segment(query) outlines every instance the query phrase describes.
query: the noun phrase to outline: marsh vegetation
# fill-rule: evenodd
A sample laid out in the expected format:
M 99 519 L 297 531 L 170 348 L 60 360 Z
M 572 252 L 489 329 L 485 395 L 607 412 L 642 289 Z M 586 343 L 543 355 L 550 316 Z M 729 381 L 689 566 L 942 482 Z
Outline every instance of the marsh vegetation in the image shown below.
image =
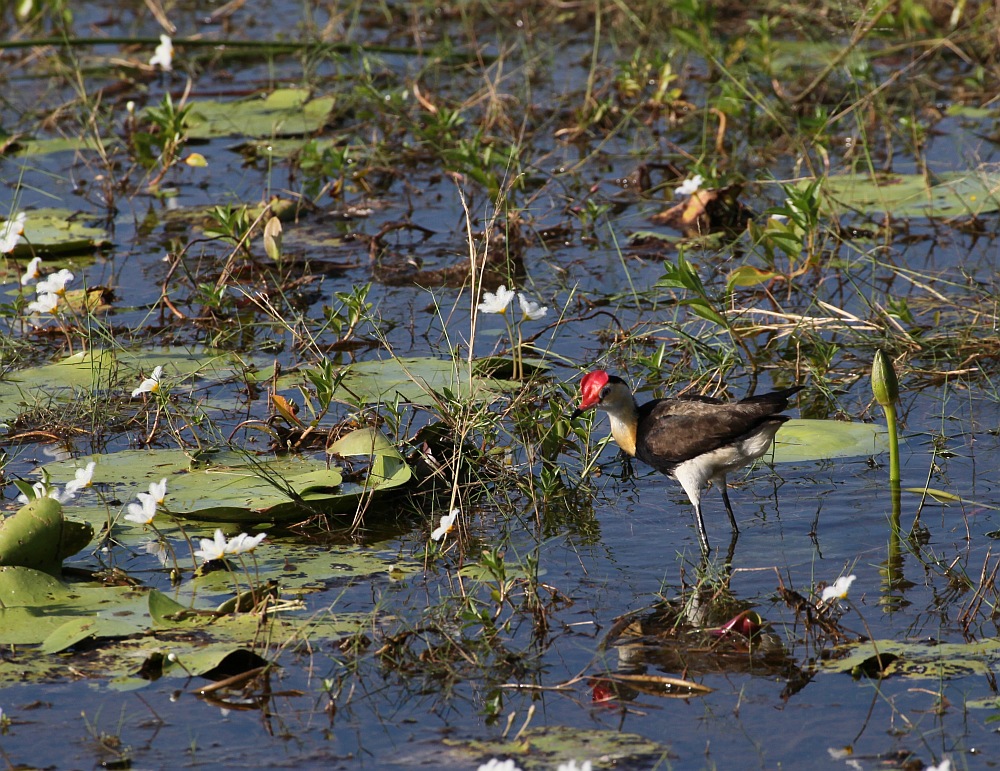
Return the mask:
M 5 517 L 0 527 L 0 750 L 10 767 L 221 765 L 474 768 L 494 757 L 539 770 L 576 758 L 597 768 L 988 767 L 996 730 L 997 581 L 999 297 L 998 9 L 986 3 L 900 2 L 732 5 L 721 2 L 420 2 L 80 2 L 25 0 L 0 8 L 0 282 L 0 467 Z M 582 373 L 597 367 L 622 376 L 644 397 L 680 394 L 728 399 L 802 384 L 773 456 L 728 481 L 741 537 L 704 555 L 684 492 L 670 479 L 617 456 L 602 418 L 570 420 Z M 901 435 L 899 485 L 889 483 L 883 408 L 893 401 Z M 898 403 L 870 376 L 875 357 L 898 377 Z M 717 494 L 703 503 L 709 530 L 728 525 Z

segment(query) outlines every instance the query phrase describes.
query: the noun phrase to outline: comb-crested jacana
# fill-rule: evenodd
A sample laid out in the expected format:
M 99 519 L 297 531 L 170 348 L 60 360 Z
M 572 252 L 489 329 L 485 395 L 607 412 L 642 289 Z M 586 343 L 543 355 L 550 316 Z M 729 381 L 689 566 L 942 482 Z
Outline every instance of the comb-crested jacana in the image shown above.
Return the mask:
M 796 386 L 728 403 L 709 397 L 695 396 L 658 399 L 639 405 L 625 380 L 596 369 L 581 380 L 581 401 L 572 418 L 591 408 L 603 409 L 610 416 L 612 436 L 622 450 L 679 481 L 694 506 L 702 548 L 706 553 L 710 549 L 701 508 L 701 493 L 709 480 L 720 488 L 735 538 L 739 531 L 726 487 L 726 475 L 749 464 L 766 453 L 777 431 L 789 417 L 778 414 L 788 406 L 788 399 L 803 387 Z

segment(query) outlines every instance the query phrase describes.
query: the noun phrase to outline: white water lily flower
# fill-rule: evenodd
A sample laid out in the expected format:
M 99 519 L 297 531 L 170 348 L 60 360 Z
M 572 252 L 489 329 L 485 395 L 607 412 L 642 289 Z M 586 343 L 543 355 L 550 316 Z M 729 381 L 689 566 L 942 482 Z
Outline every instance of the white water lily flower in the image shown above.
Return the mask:
M 171 38 L 164 34 L 159 35 L 160 42 L 154 51 L 154 55 L 149 61 L 149 65 L 153 67 L 159 65 L 163 71 L 168 72 L 172 70 L 172 65 L 173 47 Z
M 36 255 L 27 265 L 24 273 L 21 277 L 21 285 L 27 285 L 34 282 L 40 278 L 41 274 L 40 272 L 41 258 Z
M 856 575 L 852 575 L 846 576 L 842 576 L 837 579 L 834 584 L 824 589 L 821 596 L 821 600 L 825 602 L 837 599 L 845 599 L 849 591 L 851 585 L 856 579 Z
M 166 478 L 162 478 L 158 483 L 151 483 L 149 487 L 149 495 L 155 500 L 157 504 L 162 504 L 165 498 L 166 492 L 167 482 Z
M 13 251 L 23 234 L 26 215 L 24 212 L 19 212 L 13 217 L 9 219 L 0 226 L 0 254 L 5 254 Z
M 148 554 L 155 556 L 162 566 L 166 567 L 169 561 L 169 554 L 165 542 L 159 539 L 153 539 L 142 544 L 142 549 Z
M 500 760 L 492 757 L 487 763 L 480 764 L 477 771 L 521 771 L 514 761 L 509 759 L 505 760 Z
M 950 758 L 943 758 L 940 764 L 934 765 L 930 765 L 925 768 L 925 771 L 952 771 L 952 766 Z
M 136 397 L 144 393 L 156 393 L 159 389 L 163 367 L 158 365 L 154 369 L 150 376 L 142 381 L 138 387 L 131 392 L 131 397 Z
M 588 760 L 578 764 L 575 759 L 564 763 L 559 764 L 557 767 L 557 771 L 592 771 L 592 763 Z
M 39 281 L 37 285 L 36 290 L 39 295 L 50 293 L 61 296 L 65 294 L 66 287 L 75 277 L 72 272 L 64 268 L 54 273 Z
M 60 297 L 54 293 L 44 293 L 38 295 L 36 300 L 28 302 L 27 311 L 32 314 L 38 314 L 53 313 L 59 305 Z
M 224 549 L 225 553 L 234 555 L 252 552 L 266 538 L 266 533 L 261 533 L 255 536 L 251 536 L 246 533 L 241 533 L 229 540 Z
M 125 519 L 137 524 L 144 525 L 151 523 L 157 512 L 157 502 L 153 497 L 146 493 L 138 493 L 139 503 L 130 503 L 128 506 L 128 514 L 125 515 Z
M 508 290 L 505 285 L 500 285 L 495 294 L 487 291 L 483 295 L 483 301 L 478 306 L 479 311 L 485 313 L 504 313 L 506 309 L 514 297 L 516 293 L 514 289 Z
M 522 313 L 528 320 L 535 320 L 543 318 L 548 313 L 548 306 L 542 306 L 538 303 L 533 302 L 527 299 L 523 293 L 518 293 L 518 300 Z
M 54 488 L 49 492 L 48 497 L 52 498 L 61 504 L 66 504 L 73 500 L 77 491 L 75 488 L 71 488 L 69 484 L 67 484 L 63 491 L 59 492 L 58 488 Z
M 226 552 L 227 541 L 221 529 L 216 529 L 213 539 L 200 538 L 201 549 L 195 551 L 194 555 L 201 558 L 206 562 L 221 559 L 225 556 Z
M 27 503 L 32 500 L 49 496 L 49 487 L 43 482 L 35 482 L 32 486 L 33 495 L 29 496 L 24 493 L 18 494 L 17 501 L 21 503 Z
M 439 541 L 454 528 L 455 523 L 460 510 L 456 508 L 451 510 L 450 514 L 441 517 L 439 526 L 433 531 L 430 536 L 433 541 Z
M 90 461 L 85 468 L 78 468 L 75 473 L 75 478 L 67 483 L 65 489 L 68 494 L 74 494 L 80 490 L 91 486 L 94 472 L 96 466 L 96 462 Z
M 675 196 L 688 196 L 692 195 L 700 189 L 704 181 L 703 176 L 699 174 L 691 178 L 686 180 L 679 186 L 675 190 Z
M 50 498 L 60 503 L 67 503 L 75 496 L 75 490 L 70 489 L 68 485 L 66 489 L 62 492 L 55 486 L 51 487 L 43 482 L 37 482 L 32 485 L 32 496 L 21 493 L 17 498 L 18 502 L 26 504 L 32 500 L 36 500 L 42 498 Z

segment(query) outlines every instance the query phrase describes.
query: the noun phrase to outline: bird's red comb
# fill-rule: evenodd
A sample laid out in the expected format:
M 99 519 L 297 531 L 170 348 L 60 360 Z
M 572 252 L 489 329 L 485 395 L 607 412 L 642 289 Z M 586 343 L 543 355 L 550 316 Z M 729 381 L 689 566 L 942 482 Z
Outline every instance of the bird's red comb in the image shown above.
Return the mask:
M 579 409 L 584 410 L 588 409 L 596 405 L 601 400 L 601 391 L 609 380 L 609 375 L 604 370 L 595 370 L 584 376 L 581 382 L 581 403 Z

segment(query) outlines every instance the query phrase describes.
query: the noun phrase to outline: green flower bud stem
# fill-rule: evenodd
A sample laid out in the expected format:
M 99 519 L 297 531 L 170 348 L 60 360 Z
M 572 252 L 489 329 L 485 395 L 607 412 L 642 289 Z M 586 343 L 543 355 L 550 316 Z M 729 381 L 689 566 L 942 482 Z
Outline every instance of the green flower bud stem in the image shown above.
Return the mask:
M 899 511 L 900 480 L 901 482 L 896 404 L 899 398 L 899 389 L 898 380 L 890 359 L 880 350 L 876 350 L 872 365 L 871 382 L 873 395 L 882 408 L 886 417 L 890 459 L 890 484 L 893 497 L 894 512 Z

